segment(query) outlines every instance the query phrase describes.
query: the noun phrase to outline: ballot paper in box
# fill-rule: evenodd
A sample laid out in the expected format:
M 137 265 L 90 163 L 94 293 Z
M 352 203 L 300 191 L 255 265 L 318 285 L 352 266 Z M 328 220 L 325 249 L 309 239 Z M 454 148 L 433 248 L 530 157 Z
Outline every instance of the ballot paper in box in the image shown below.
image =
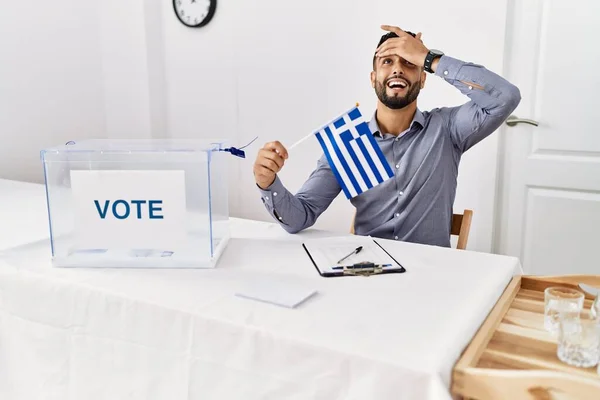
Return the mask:
M 227 243 L 229 235 L 228 184 L 227 165 L 232 157 L 223 141 L 218 142 L 202 140 L 91 140 L 67 144 L 41 151 L 45 179 L 53 265 L 59 267 L 101 267 L 214 268 Z

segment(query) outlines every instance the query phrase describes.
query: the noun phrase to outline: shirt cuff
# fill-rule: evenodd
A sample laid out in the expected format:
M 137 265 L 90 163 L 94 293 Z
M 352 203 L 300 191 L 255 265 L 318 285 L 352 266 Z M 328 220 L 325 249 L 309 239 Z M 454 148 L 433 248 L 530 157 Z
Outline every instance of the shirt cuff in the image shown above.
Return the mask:
M 457 75 L 460 70 L 466 63 L 462 61 L 445 55 L 443 55 L 440 59 L 436 68 L 435 75 L 439 76 L 443 78 L 448 81 L 452 81 L 455 80 Z
M 264 190 L 257 186 L 261 194 L 261 198 L 264 203 L 272 208 L 274 207 L 274 203 L 278 196 L 282 196 L 285 190 L 283 185 L 278 176 L 276 176 L 275 180 L 268 188 Z

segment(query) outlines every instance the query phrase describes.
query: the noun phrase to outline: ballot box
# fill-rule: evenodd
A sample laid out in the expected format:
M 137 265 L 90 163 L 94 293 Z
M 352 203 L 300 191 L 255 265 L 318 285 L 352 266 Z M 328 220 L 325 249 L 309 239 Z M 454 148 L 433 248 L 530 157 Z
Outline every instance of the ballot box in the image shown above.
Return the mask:
M 46 190 L 52 264 L 57 267 L 174 268 L 214 268 L 228 241 L 229 236 L 228 181 L 228 164 L 232 157 L 223 141 L 195 140 L 108 140 L 98 139 L 69 143 L 41 151 Z

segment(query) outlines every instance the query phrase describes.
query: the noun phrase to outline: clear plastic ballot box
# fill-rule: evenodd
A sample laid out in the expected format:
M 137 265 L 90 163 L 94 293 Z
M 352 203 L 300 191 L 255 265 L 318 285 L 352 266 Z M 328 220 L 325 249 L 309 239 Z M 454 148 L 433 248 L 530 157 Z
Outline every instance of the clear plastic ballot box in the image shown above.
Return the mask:
M 224 151 L 225 142 L 198 140 L 107 140 L 99 139 L 78 142 L 41 150 L 41 157 L 44 170 L 51 243 L 52 265 L 59 267 L 73 267 L 214 268 L 229 239 L 228 180 L 227 165 L 232 155 Z

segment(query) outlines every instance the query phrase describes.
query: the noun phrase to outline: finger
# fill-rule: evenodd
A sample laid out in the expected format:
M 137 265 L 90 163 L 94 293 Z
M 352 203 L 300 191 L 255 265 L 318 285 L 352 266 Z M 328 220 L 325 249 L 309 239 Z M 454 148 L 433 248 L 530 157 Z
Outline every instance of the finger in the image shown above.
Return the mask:
M 383 44 L 376 49 L 376 54 L 378 54 L 383 51 L 388 49 L 390 46 L 390 44 L 386 42 L 386 43 Z
M 380 46 L 379 46 L 376 51 L 376 55 L 382 51 L 391 50 L 389 49 L 403 48 L 405 43 L 405 39 L 401 38 L 393 38 L 395 39 L 390 39 L 385 42 Z
M 408 34 L 398 27 L 389 25 L 381 25 L 381 29 L 383 29 L 383 30 L 395 33 L 399 36 L 401 37 L 402 36 L 408 35 Z
M 416 39 L 420 40 L 422 42 L 421 38 L 422 34 L 422 33 L 419 32 L 416 36 Z
M 279 172 L 280 168 L 279 168 L 278 164 L 271 160 L 269 159 L 263 158 L 259 160 L 258 159 L 258 164 L 266 168 L 275 174 Z
M 261 165 L 256 165 L 254 169 L 255 171 L 255 175 L 258 176 L 270 178 L 274 176 L 274 172 L 265 167 Z
M 283 145 L 278 141 L 274 141 L 266 144 L 265 143 L 264 149 L 268 150 L 273 151 L 279 154 L 283 157 L 287 156 L 287 151 Z
M 378 58 L 389 57 L 387 56 L 397 55 L 399 56 L 394 49 L 388 49 L 390 50 L 385 50 L 381 52 L 380 51 L 377 55 Z
M 285 160 L 277 153 L 271 150 L 261 150 L 259 156 L 265 158 L 269 159 L 273 161 L 281 168 L 283 167 Z
M 378 47 L 377 50 L 381 50 L 380 49 L 385 47 L 396 46 L 400 44 L 401 43 L 400 38 L 392 38 L 387 40 Z
M 390 44 L 382 45 L 382 46 L 376 50 L 376 55 L 377 57 L 381 57 L 384 52 L 388 52 L 394 48 L 396 46 L 394 46 Z
M 286 148 L 278 141 L 273 141 L 275 142 L 270 142 L 266 144 L 264 148 L 266 149 L 275 151 L 281 155 L 284 159 L 288 159 L 288 153 Z

